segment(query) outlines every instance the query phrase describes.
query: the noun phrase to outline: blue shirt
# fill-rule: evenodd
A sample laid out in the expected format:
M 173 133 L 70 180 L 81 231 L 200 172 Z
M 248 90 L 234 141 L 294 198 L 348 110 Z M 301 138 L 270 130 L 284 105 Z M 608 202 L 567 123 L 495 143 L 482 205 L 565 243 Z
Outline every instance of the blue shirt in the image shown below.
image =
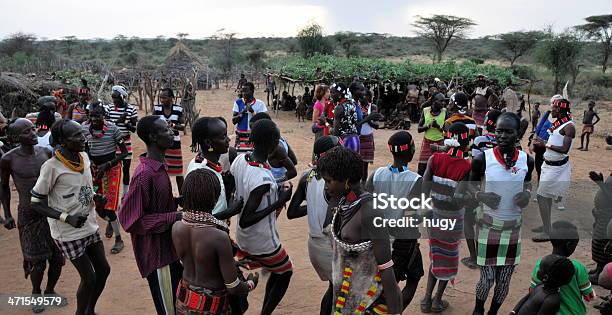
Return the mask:
M 551 127 L 552 127 L 552 123 L 548 120 L 548 117 L 551 111 L 547 111 L 542 117 L 535 130 L 535 133 L 537 137 L 545 141 L 547 141 L 550 135 L 547 130 Z

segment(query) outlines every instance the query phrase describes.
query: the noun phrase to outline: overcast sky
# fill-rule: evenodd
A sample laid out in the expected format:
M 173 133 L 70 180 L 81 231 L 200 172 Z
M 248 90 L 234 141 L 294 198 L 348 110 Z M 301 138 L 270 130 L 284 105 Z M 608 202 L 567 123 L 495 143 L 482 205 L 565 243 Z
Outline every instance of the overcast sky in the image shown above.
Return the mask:
M 583 23 L 586 16 L 612 13 L 612 0 L 516 0 L 496 1 L 474 0 L 406 0 L 402 1 L 380 0 L 325 1 L 321 0 L 168 0 L 140 0 L 106 1 L 96 0 L 0 0 L 0 39 L 19 31 L 36 34 L 40 38 L 55 39 L 70 35 L 80 38 L 112 38 L 118 34 L 150 38 L 160 35 L 171 37 L 180 32 L 188 33 L 191 39 L 209 37 L 221 28 L 238 33 L 238 37 L 294 36 L 300 28 L 312 21 L 322 25 L 326 34 L 343 31 L 387 33 L 402 36 L 414 36 L 412 24 L 416 15 L 446 14 L 472 18 L 477 24 L 470 34 L 471 38 L 511 31 L 541 29 L 548 25 L 559 31 L 571 26 Z

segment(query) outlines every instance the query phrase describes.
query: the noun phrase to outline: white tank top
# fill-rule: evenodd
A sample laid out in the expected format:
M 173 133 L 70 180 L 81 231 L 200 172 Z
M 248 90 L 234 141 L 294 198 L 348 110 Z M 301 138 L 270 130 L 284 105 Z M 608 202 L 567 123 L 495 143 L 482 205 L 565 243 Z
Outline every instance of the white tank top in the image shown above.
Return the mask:
M 405 170 L 401 172 L 395 172 L 391 170 L 391 164 L 386 167 L 380 167 L 374 172 L 373 179 L 374 193 L 380 194 L 381 193 L 385 193 L 389 195 L 392 195 L 397 198 L 407 198 L 412 190 L 416 182 L 421 176 L 416 173 L 409 170 Z M 390 209 L 385 210 L 385 218 L 391 218 L 398 219 L 404 216 L 410 216 L 416 214 L 416 210 L 407 210 L 403 212 L 399 209 L 394 210 L 389 208 Z
M 514 167 L 506 170 L 506 166 L 497 161 L 493 149 L 484 151 L 486 167 L 485 172 L 485 192 L 493 192 L 501 196 L 501 198 L 498 209 L 493 209 L 483 204 L 483 210 L 489 215 L 496 219 L 507 221 L 515 220 L 520 218 L 523 210 L 514 203 L 513 199 L 516 194 L 523 191 L 523 185 L 525 177 L 528 171 L 527 159 L 527 155 L 524 151 L 519 151 L 519 156 Z
M 565 137 L 564 135 L 560 134 L 560 130 L 564 128 L 569 124 L 574 124 L 574 122 L 570 120 L 557 128 L 551 133 L 549 132 L 550 135 L 548 141 L 547 139 L 547 144 L 558 146 L 563 146 L 563 141 Z M 548 161 L 559 161 L 564 159 L 570 155 L 557 152 L 547 148 L 544 154 L 544 159 Z M 573 138 L 568 151 L 573 147 Z
M 325 196 L 325 190 L 324 192 L 325 183 L 323 179 L 318 179 L 313 176 L 309 179 L 306 189 L 307 214 L 309 227 L 309 235 L 313 237 L 325 237 L 323 231 L 328 209 L 328 202 Z
M 214 215 L 218 213 L 227 209 L 227 203 L 225 189 L 223 181 L 221 174 L 207 166 L 207 160 L 203 159 L 202 163 L 196 163 L 195 158 L 190 161 L 188 166 L 187 171 L 185 175 L 186 176 L 191 172 L 199 168 L 207 169 L 213 172 L 217 177 L 220 183 L 221 190 L 219 198 L 215 206 L 211 212 Z

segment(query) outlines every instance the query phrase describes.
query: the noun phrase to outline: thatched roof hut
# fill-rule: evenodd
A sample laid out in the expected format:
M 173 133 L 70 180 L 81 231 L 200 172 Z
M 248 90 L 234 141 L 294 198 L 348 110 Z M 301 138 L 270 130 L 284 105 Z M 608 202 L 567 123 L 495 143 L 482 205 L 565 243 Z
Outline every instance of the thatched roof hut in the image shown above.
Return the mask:
M 181 41 L 177 41 L 174 47 L 170 51 L 163 64 L 159 69 L 162 73 L 180 73 L 193 73 L 193 71 L 201 71 L 206 69 L 208 67 Z

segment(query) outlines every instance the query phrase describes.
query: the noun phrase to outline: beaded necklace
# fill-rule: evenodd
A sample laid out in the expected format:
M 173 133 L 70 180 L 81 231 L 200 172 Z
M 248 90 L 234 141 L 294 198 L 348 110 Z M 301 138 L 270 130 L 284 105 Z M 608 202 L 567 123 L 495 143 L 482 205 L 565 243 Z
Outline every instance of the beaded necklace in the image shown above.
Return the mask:
M 69 169 L 75 172 L 83 173 L 84 169 L 84 162 L 83 158 L 79 153 L 79 161 L 78 163 L 71 161 L 62 155 L 60 150 L 56 150 L 55 153 L 55 157 L 65 166 Z
M 218 173 L 221 173 L 223 169 L 220 163 L 215 163 L 207 159 L 206 160 L 206 165 L 210 168 Z M 196 155 L 195 162 L 200 163 L 201 163 L 206 159 L 199 153 Z
M 245 156 L 247 163 L 251 166 L 253 166 L 268 169 L 266 170 L 270 170 L 270 165 L 266 162 L 261 163 L 263 162 L 252 161 L 250 153 Z
M 224 231 L 229 233 L 229 229 L 228 225 L 224 222 L 214 217 L 211 213 L 197 211 L 185 210 L 183 213 L 182 222 L 186 225 L 193 228 L 200 228 L 213 226 L 218 228 Z

